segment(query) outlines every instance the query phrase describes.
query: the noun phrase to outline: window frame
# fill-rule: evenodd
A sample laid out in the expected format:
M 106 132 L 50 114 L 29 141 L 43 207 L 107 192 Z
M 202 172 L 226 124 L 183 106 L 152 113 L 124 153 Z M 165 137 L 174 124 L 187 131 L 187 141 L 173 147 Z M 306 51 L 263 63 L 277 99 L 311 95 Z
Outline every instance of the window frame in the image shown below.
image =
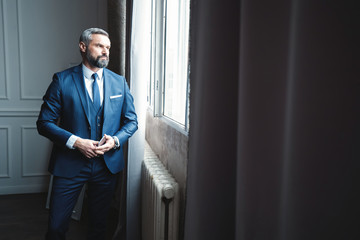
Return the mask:
M 167 0 L 151 0 L 151 29 L 150 36 L 151 34 L 150 51 L 150 74 L 148 84 L 148 107 L 152 113 L 153 117 L 157 117 L 161 118 L 172 127 L 186 135 L 188 135 L 189 127 L 189 92 L 190 88 L 189 85 L 190 59 L 187 63 L 186 86 L 186 91 L 185 96 L 186 96 L 184 124 L 180 123 L 174 119 L 164 114 L 165 88 L 165 67 L 166 47 L 166 14 Z M 189 43 L 188 49 L 190 46 L 190 40 Z

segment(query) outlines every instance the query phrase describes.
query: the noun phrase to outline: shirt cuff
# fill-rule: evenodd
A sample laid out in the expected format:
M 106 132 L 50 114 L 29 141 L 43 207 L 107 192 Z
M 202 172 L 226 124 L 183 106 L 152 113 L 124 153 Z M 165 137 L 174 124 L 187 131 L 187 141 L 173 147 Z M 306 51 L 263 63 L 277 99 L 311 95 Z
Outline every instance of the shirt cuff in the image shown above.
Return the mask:
M 114 142 L 115 140 L 115 145 L 114 149 L 116 149 L 120 147 L 119 139 L 115 136 L 113 136 Z
M 76 135 L 71 135 L 66 143 L 66 146 L 70 149 L 75 149 L 73 146 L 76 141 L 79 137 L 75 136 Z

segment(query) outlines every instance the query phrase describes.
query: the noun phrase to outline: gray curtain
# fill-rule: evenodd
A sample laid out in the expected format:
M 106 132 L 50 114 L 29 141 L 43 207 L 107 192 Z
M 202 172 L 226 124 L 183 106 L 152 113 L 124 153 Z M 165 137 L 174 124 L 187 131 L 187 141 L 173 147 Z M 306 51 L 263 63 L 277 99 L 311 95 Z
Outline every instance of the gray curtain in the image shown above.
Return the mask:
M 360 193 L 360 127 L 360 88 L 359 67 L 360 19 L 355 1 L 294 0 L 290 1 L 247 0 L 227 2 L 198 0 L 191 3 L 191 75 L 190 122 L 187 201 L 185 225 L 185 240 L 200 239 L 267 239 L 298 240 L 309 239 L 360 239 Z

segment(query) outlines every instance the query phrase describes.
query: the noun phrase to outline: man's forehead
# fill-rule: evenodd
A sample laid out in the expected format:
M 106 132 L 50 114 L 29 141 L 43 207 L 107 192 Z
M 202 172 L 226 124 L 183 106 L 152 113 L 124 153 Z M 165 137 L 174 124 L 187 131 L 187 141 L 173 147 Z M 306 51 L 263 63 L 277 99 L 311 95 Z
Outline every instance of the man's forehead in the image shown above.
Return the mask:
M 110 45 L 110 41 L 109 37 L 105 36 L 107 35 L 99 34 L 92 34 L 91 37 L 91 41 L 100 42 L 108 42 Z

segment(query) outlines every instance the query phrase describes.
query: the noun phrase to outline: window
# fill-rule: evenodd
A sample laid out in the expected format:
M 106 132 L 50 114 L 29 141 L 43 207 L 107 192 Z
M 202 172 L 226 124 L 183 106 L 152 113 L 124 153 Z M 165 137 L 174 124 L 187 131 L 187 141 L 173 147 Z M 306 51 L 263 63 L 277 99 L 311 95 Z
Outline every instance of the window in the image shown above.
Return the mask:
M 148 103 L 152 108 L 155 116 L 161 116 L 166 118 L 174 123 L 184 130 L 188 130 L 188 95 L 189 89 L 188 72 L 189 32 L 189 0 L 165 0 L 159 1 L 153 0 L 152 5 L 152 15 L 151 48 L 151 73 L 150 80 L 148 84 Z

